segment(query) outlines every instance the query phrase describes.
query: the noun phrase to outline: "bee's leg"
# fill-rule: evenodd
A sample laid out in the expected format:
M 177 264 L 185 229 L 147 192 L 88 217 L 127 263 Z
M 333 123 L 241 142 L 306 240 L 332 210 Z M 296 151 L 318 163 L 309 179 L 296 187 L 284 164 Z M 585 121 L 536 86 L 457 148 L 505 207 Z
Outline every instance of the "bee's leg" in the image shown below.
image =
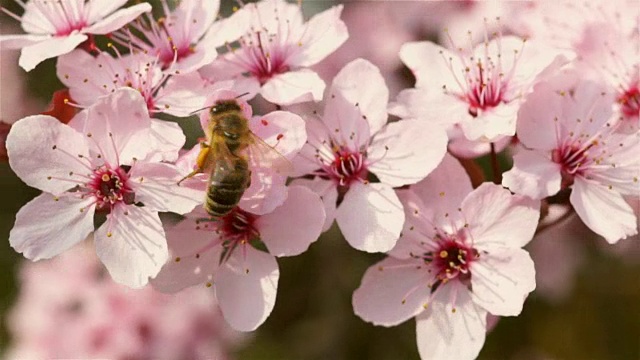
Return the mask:
M 196 175 L 197 174 L 202 172 L 209 152 L 210 150 L 210 146 L 204 142 L 200 142 L 201 149 L 196 160 L 196 168 L 191 172 L 187 175 L 178 181 L 177 185 L 180 185 L 183 181 Z
M 251 177 L 252 173 L 253 172 L 249 171 L 249 179 L 247 184 L 247 188 L 249 188 L 251 185 Z

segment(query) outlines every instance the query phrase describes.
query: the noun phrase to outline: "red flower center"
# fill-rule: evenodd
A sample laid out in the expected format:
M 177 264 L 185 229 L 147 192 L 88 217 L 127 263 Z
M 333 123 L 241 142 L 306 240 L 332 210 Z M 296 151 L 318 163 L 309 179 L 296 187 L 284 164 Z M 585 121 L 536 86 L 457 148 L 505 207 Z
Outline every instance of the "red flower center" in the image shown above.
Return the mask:
M 501 103 L 505 102 L 504 95 L 506 91 L 506 85 L 502 80 L 500 74 L 496 74 L 494 70 L 490 76 L 485 70 L 481 62 L 478 62 L 475 77 L 469 77 L 467 80 L 469 84 L 468 90 L 463 99 L 469 104 L 469 114 L 475 117 L 478 116 L 479 110 L 483 111 L 497 106 Z
M 104 165 L 95 170 L 87 186 L 89 190 L 96 199 L 96 204 L 98 209 L 107 208 L 110 210 L 119 202 L 129 205 L 134 203 L 135 197 L 133 190 L 129 187 L 128 182 L 129 177 L 125 170 L 120 167 L 113 169 L 109 165 Z
M 363 154 L 359 152 L 354 153 L 347 149 L 339 149 L 335 151 L 335 157 L 333 161 L 323 167 L 325 174 L 336 181 L 340 187 L 347 187 L 354 181 L 361 181 L 366 178 L 367 172 Z
M 625 118 L 630 119 L 637 119 L 640 115 L 640 90 L 639 85 L 633 85 L 619 96 L 617 100 L 621 107 L 621 111 Z

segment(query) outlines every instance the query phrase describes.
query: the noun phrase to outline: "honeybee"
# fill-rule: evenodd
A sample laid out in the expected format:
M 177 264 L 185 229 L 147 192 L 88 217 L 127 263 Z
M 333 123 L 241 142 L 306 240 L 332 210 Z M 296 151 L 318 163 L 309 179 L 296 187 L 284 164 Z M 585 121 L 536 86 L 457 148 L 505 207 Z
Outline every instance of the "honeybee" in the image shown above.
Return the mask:
M 250 130 L 249 123 L 236 99 L 217 100 L 214 105 L 209 108 L 209 120 L 206 133 L 207 142 L 202 142 L 200 151 L 197 157 L 195 169 L 182 179 L 177 184 L 199 173 L 206 172 L 210 173 L 204 204 L 204 208 L 208 214 L 215 218 L 219 218 L 228 214 L 240 201 L 244 193 L 251 183 L 251 175 L 250 162 L 257 167 L 274 169 L 280 174 L 285 175 L 291 170 L 292 164 L 273 147 L 267 144 Z

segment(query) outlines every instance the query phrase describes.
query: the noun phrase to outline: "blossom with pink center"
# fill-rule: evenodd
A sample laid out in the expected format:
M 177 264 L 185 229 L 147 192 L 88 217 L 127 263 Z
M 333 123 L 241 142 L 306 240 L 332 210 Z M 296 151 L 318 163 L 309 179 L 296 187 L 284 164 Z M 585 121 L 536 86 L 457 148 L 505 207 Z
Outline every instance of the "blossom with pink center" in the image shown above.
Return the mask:
M 140 52 L 114 57 L 103 51 L 95 57 L 82 50 L 76 50 L 58 58 L 57 73 L 59 80 L 68 87 L 73 100 L 83 106 L 89 106 L 102 96 L 112 93 L 118 88 L 127 87 L 138 90 L 143 96 L 146 102 L 148 111 L 152 114 L 163 112 L 178 117 L 185 117 L 202 107 L 211 89 L 209 84 L 196 73 L 182 74 L 178 71 L 164 71 L 159 63 L 157 58 Z
M 472 49 L 455 48 L 453 52 L 431 42 L 415 42 L 405 44 L 400 51 L 400 57 L 417 78 L 415 89 L 409 89 L 400 93 L 399 97 L 400 106 L 410 109 L 417 106 L 427 110 L 423 119 L 436 123 L 459 124 L 467 139 L 494 142 L 505 136 L 515 135 L 516 114 L 521 102 L 522 96 L 527 93 L 537 74 L 551 63 L 555 54 L 538 45 L 513 36 L 503 36 L 499 35 L 490 42 L 486 36 L 485 41 Z M 417 97 L 423 100 L 418 104 L 409 100 Z
M 101 35 L 107 34 L 119 29 L 140 15 L 151 10 L 151 6 L 147 3 L 138 4 L 125 9 L 117 10 L 126 3 L 126 0 L 105 1 L 101 0 L 30 0 L 26 4 L 21 1 L 15 1 L 25 9 L 21 17 L 14 14 L 3 8 L 1 10 L 21 22 L 22 28 L 28 34 L 16 35 L 0 35 L 0 48 L 23 49 L 19 61 L 20 66 L 27 71 L 31 70 L 44 60 L 68 53 L 87 40 L 94 34 Z
M 9 162 L 14 172 L 27 184 L 44 192 L 23 207 L 18 213 L 9 239 L 11 246 L 27 258 L 35 261 L 56 256 L 84 239 L 94 231 L 94 214 L 106 214 L 106 220 L 95 232 L 96 252 L 115 281 L 136 288 L 144 286 L 149 278 L 157 274 L 168 256 L 165 234 L 158 213 L 168 211 L 184 214 L 190 211 L 201 202 L 200 192 L 176 185 L 182 173 L 173 165 L 151 161 L 155 152 L 163 150 L 151 138 L 152 128 L 144 100 L 139 92 L 125 88 L 103 98 L 74 117 L 68 126 L 50 116 L 38 115 L 24 118 L 13 126 L 7 139 Z
M 244 35 L 239 40 L 240 47 L 236 49 L 230 48 L 229 52 L 201 70 L 204 77 L 214 81 L 232 78 L 241 79 L 260 89 L 260 94 L 269 102 L 282 105 L 288 105 L 308 101 L 320 101 L 326 84 L 317 74 L 308 67 L 316 64 L 338 48 L 348 37 L 346 26 L 340 19 L 342 5 L 336 6 L 316 15 L 305 24 L 300 7 L 282 0 L 264 0 L 254 4 L 247 4 L 228 19 L 235 26 L 243 26 Z
M 630 206 L 625 202 L 623 195 L 640 196 L 640 174 L 640 133 L 623 134 L 616 131 L 622 124 L 618 117 L 612 116 L 612 96 L 604 85 L 580 78 L 580 73 L 563 69 L 535 87 L 522 106 L 518 115 L 518 136 L 525 148 L 514 157 L 514 168 L 503 175 L 503 184 L 515 192 L 539 199 L 553 195 L 564 189 L 571 188 L 570 201 L 577 213 L 589 228 L 603 237 L 610 243 L 637 233 L 637 220 Z
M 223 45 L 225 40 L 230 41 L 236 40 L 241 34 L 231 26 L 223 28 L 218 25 L 214 25 L 218 12 L 220 4 L 219 0 L 208 1 L 192 0 L 183 0 L 172 12 L 166 0 L 161 0 L 164 15 L 158 20 L 154 20 L 152 16 L 148 15 L 133 23 L 129 24 L 129 29 L 120 31 L 113 34 L 115 41 L 142 51 L 150 55 L 158 57 L 160 65 L 165 69 L 179 70 L 183 73 L 188 73 L 212 62 L 217 56 L 216 47 Z M 211 44 L 211 36 L 207 36 L 209 41 L 202 41 L 210 28 L 219 39 L 216 44 Z M 236 32 L 235 38 L 230 33 Z
M 484 183 L 474 191 L 463 168 L 453 157 L 446 155 L 442 163 L 425 180 L 397 192 L 405 208 L 407 218 L 400 238 L 388 257 L 367 270 L 360 286 L 353 294 L 354 312 L 363 319 L 376 325 L 395 326 L 415 316 L 417 324 L 417 339 L 420 356 L 425 359 L 472 359 L 477 356 L 485 341 L 487 313 L 502 316 L 516 316 L 521 312 L 525 298 L 535 287 L 534 265 L 529 255 L 522 247 L 533 237 L 539 218 L 539 202 L 514 194 L 496 184 Z
M 7 323 L 13 339 L 12 345 L 4 355 L 11 359 L 77 359 L 82 358 L 123 360 L 128 359 L 202 359 L 207 358 L 226 359 L 229 351 L 242 339 L 242 335 L 229 328 L 222 318 L 213 294 L 203 288 L 194 288 L 175 295 L 162 294 L 148 287 L 134 291 L 116 283 L 103 274 L 103 268 L 91 247 L 86 244 L 77 246 L 57 258 L 36 263 L 24 262 L 20 272 L 20 291 L 16 302 L 7 317 Z
M 388 89 L 380 72 L 374 65 L 363 59 L 356 59 L 344 67 L 335 78 L 325 102 L 323 114 L 319 117 L 312 114 L 307 120 L 307 131 L 309 139 L 294 162 L 297 176 L 314 175 L 314 179 L 298 179 L 293 183 L 308 186 L 322 196 L 327 216 L 325 231 L 336 220 L 345 238 L 353 248 L 370 252 L 381 252 L 390 250 L 395 244 L 404 223 L 404 212 L 393 188 L 415 183 L 422 179 L 437 166 L 446 151 L 446 133 L 441 128 L 430 128 L 422 121 L 408 120 L 387 124 Z
M 211 219 L 205 211 L 199 208 L 187 215 L 186 219 L 167 231 L 171 259 L 151 283 L 157 289 L 164 292 L 176 292 L 186 287 L 199 284 L 214 289 L 224 317 L 235 330 L 252 331 L 262 324 L 270 314 L 275 304 L 279 274 L 278 266 L 275 257 L 298 255 L 306 250 L 320 235 L 325 215 L 319 196 L 305 187 L 291 186 L 288 190 L 289 195 L 284 203 L 273 211 L 262 215 L 256 215 L 236 207 L 232 212 L 220 219 Z

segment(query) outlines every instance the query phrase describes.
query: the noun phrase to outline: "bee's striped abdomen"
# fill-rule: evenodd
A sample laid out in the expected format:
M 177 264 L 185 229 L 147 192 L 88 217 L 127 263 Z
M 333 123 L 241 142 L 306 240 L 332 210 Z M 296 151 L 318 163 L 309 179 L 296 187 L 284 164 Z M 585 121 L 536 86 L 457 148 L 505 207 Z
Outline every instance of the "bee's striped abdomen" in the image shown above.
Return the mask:
M 232 161 L 234 168 L 231 170 L 218 164 L 214 164 L 214 168 L 210 178 L 204 207 L 208 214 L 214 217 L 221 217 L 229 213 L 239 202 L 242 196 L 249 185 L 250 179 L 250 173 L 247 161 L 243 158 L 239 157 L 234 157 Z

